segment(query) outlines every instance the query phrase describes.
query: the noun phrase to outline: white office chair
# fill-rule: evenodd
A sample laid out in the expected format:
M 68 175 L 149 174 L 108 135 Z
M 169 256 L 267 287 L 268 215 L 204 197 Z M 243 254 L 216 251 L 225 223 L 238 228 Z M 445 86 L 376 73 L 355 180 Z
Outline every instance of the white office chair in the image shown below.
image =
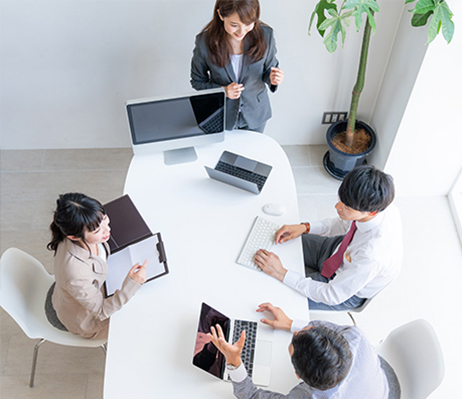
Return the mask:
M 356 321 L 352 313 L 359 313 L 361 312 L 368 306 L 375 296 L 372 297 L 367 299 L 366 300 L 361 306 L 360 306 L 356 308 L 350 309 L 347 313 L 350 318 L 355 326 L 357 325 Z
M 47 272 L 41 263 L 27 253 L 15 248 L 9 248 L 2 256 L 0 260 L 0 305 L 17 323 L 28 337 L 32 339 L 40 338 L 39 342 L 35 345 L 34 350 L 30 382 L 30 387 L 33 387 L 39 346 L 48 341 L 66 346 L 95 347 L 101 347 L 106 353 L 105 340 L 91 340 L 80 337 L 69 332 L 61 331 L 52 326 L 47 320 L 44 308 L 47 292 L 54 281 L 54 277 Z
M 336 319 L 338 315 L 343 315 L 346 313 L 356 327 L 357 323 L 352 313 L 359 313 L 363 311 L 370 303 L 374 299 L 375 295 L 374 297 L 369 298 L 360 306 L 356 308 L 348 310 L 342 310 L 338 311 L 332 310 L 322 310 L 318 309 L 310 310 L 310 314 L 312 319 L 320 318 L 324 320 Z M 343 322 L 339 323 L 343 325 Z
M 439 341 L 433 328 L 426 320 L 418 319 L 395 329 L 388 336 L 377 348 L 378 354 L 384 358 L 391 366 L 394 370 L 398 378 L 401 389 L 401 399 L 423 399 L 428 397 L 441 383 L 444 377 L 445 369 L 443 355 Z

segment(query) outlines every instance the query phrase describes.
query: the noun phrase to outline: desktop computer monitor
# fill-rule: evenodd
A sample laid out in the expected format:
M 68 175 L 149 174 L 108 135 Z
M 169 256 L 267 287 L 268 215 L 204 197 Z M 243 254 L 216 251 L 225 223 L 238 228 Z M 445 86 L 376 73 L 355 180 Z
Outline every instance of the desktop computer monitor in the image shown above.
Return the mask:
M 225 91 L 221 89 L 204 90 L 183 96 L 151 98 L 127 101 L 126 106 L 134 154 L 143 154 L 164 151 L 164 161 L 167 165 L 194 161 L 198 158 L 193 146 L 204 145 L 224 140 L 225 114 Z

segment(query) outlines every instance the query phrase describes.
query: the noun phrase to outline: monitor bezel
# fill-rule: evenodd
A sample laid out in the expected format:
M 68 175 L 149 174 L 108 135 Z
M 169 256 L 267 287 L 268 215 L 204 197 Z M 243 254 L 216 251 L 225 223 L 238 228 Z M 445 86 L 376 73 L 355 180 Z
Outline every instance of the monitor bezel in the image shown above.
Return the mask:
M 226 96 L 223 88 L 217 88 L 187 93 L 179 95 L 161 96 L 130 100 L 126 101 L 125 105 L 128 127 L 133 150 L 135 154 L 150 154 L 158 152 L 165 152 L 173 150 L 181 150 L 190 151 L 195 147 L 214 143 L 223 142 L 225 137 L 225 129 L 226 123 L 224 123 L 224 129 L 222 132 L 207 134 L 198 134 L 193 136 L 181 138 L 170 138 L 158 141 L 146 143 L 141 143 L 135 144 L 133 138 L 131 121 L 130 120 L 129 107 L 147 103 L 189 98 L 195 96 L 201 96 L 209 94 L 222 94 L 225 112 L 224 118 L 226 122 Z M 191 162 L 187 160 L 184 162 Z

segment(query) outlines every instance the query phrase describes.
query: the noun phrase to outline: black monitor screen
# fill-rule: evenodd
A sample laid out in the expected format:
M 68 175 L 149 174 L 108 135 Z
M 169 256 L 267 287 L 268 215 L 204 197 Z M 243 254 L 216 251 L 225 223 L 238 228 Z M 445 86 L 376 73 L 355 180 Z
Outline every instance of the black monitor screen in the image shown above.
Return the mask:
M 216 92 L 202 95 L 195 95 L 163 100 L 157 100 L 127 104 L 127 110 L 133 144 L 142 144 L 216 133 L 224 132 L 224 92 Z

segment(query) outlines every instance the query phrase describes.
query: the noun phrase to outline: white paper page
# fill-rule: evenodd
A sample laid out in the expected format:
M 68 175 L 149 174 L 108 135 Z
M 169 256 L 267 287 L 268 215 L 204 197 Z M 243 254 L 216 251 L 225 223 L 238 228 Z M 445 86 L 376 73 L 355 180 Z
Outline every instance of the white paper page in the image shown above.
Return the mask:
M 109 295 L 113 294 L 115 290 L 120 289 L 130 269 L 137 263 L 143 264 L 146 259 L 149 259 L 146 271 L 147 279 L 150 279 L 163 273 L 165 270 L 164 264 L 159 262 L 159 254 L 156 245 L 158 242 L 158 237 L 155 235 L 149 238 L 131 246 L 115 254 L 110 255 L 107 262 L 108 264 L 108 272 L 106 278 L 106 288 Z
M 115 290 L 120 289 L 132 265 L 129 248 L 125 248 L 125 249 L 115 254 L 111 254 L 107 260 L 108 268 L 108 272 L 106 276 L 106 288 L 108 295 L 113 294 Z
M 150 259 L 147 266 L 147 279 L 149 279 L 163 273 L 165 270 L 164 264 L 159 262 L 159 254 L 156 245 L 158 242 L 158 236 L 153 236 L 129 247 L 130 255 L 131 255 L 132 265 L 137 263 L 143 264 L 146 259 Z

